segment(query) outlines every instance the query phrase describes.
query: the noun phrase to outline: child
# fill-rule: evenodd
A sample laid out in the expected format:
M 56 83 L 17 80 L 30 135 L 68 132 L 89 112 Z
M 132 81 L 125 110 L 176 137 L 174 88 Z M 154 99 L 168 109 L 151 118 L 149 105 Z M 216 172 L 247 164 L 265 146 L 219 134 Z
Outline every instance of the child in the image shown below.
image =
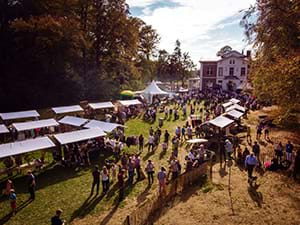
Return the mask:
M 12 188 L 10 191 L 9 200 L 10 198 L 10 203 L 12 211 L 12 215 L 15 215 L 16 211 L 16 197 L 17 199 L 15 192 L 14 188 L 13 190 Z

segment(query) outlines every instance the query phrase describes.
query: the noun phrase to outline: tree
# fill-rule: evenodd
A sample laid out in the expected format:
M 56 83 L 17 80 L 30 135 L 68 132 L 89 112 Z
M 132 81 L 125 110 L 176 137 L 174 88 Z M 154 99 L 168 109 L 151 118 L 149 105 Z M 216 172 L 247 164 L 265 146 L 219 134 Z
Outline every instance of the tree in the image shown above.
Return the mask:
M 222 57 L 223 55 L 232 51 L 232 48 L 229 46 L 227 45 L 223 47 L 217 52 L 217 56 L 218 56 Z

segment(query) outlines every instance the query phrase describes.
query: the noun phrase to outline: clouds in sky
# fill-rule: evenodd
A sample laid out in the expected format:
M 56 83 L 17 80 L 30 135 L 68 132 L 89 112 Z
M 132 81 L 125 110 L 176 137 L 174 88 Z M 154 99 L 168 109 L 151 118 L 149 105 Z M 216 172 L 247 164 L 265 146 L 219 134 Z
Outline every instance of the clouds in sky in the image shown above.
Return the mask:
M 255 3 L 255 0 L 127 0 L 132 14 L 141 18 L 148 24 L 152 25 L 157 31 L 161 37 L 160 48 L 163 48 L 170 52 L 173 51 L 176 39 L 180 40 L 182 44 L 182 50 L 189 52 L 195 63 L 204 58 L 216 58 L 216 52 L 225 45 L 230 45 L 235 49 L 240 51 L 247 45 L 243 40 L 243 31 L 239 24 L 242 14 L 238 11 L 249 8 L 250 5 Z

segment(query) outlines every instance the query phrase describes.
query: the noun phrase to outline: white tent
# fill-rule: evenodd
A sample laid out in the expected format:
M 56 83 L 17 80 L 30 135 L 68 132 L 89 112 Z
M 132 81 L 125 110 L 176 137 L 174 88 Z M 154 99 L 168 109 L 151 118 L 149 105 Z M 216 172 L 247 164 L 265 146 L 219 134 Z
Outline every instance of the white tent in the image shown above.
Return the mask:
M 164 91 L 159 88 L 155 82 L 156 81 L 152 81 L 150 85 L 143 91 L 142 90 L 142 94 L 148 102 L 152 103 L 153 97 L 153 96 L 158 95 L 167 95 L 168 97 L 169 93 Z
M 88 128 L 93 128 L 97 127 L 102 129 L 105 132 L 109 132 L 107 133 L 111 132 L 118 127 L 124 127 L 123 125 L 115 123 L 110 123 L 96 120 L 92 120 L 90 121 L 83 127 Z
M 90 103 L 88 104 L 91 108 L 95 110 L 100 109 L 114 108 L 114 104 L 113 106 L 112 102 L 101 102 L 97 103 Z
M 239 104 L 240 102 L 240 100 L 233 98 L 232 98 L 228 101 L 231 102 L 234 104 Z
M 0 158 L 21 154 L 38 150 L 40 150 L 55 147 L 55 144 L 47 137 L 41 137 L 33 139 L 32 139 L 16 142 L 9 143 L 0 145 Z
M 91 129 L 87 129 L 76 131 L 58 134 L 54 135 L 55 139 L 61 144 L 65 144 L 78 142 L 95 138 L 99 137 L 104 136 L 106 135 L 102 129 L 98 128 L 93 128 Z
M 40 120 L 27 122 L 17 123 L 13 123 L 12 126 L 14 126 L 18 132 L 19 131 L 29 130 L 33 129 L 47 127 L 56 126 L 60 125 L 55 121 L 57 120 L 51 119 L 43 119 L 45 120 Z
M 124 106 L 128 106 L 127 107 L 129 106 L 136 105 L 141 105 L 142 104 L 139 100 L 135 99 L 131 100 L 119 100 L 120 104 Z
M 245 114 L 241 112 L 236 110 L 232 110 L 228 112 L 227 111 L 225 115 L 228 115 L 236 119 L 238 119 L 244 115 Z
M 235 104 L 233 103 L 229 101 L 229 102 L 224 103 L 221 105 L 225 108 L 227 108 Z
M 81 118 L 72 116 L 65 116 L 65 117 L 59 120 L 58 122 L 62 124 L 65 124 L 79 127 L 83 125 L 87 122 L 88 122 L 88 119 Z
M 0 134 L 9 133 L 9 131 L 5 125 L 1 124 L 0 125 Z
M 245 112 L 245 108 L 237 104 L 235 104 L 231 106 L 226 109 L 225 111 L 228 112 L 232 110 L 237 110 L 243 112 Z
M 11 120 L 15 119 L 30 118 L 38 117 L 40 116 L 38 112 L 35 110 L 31 110 L 27 111 L 14 112 L 6 113 L 0 113 L 0 118 L 1 116 L 2 120 Z
M 220 128 L 224 128 L 233 123 L 234 123 L 234 120 L 232 120 L 223 116 L 219 116 L 214 119 L 209 121 L 207 121 L 211 124 Z
M 53 107 L 52 109 L 55 113 L 56 114 L 61 114 L 75 112 L 79 112 L 83 111 L 83 110 L 80 105 L 72 105 L 74 106 L 69 106 L 57 107 Z

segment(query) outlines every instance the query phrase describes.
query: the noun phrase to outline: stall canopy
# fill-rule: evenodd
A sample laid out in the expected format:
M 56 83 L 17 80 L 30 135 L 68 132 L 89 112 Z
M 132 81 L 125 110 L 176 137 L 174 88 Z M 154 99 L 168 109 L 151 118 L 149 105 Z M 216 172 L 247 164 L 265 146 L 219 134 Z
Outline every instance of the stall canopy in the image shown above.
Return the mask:
M 209 123 L 215 126 L 220 128 L 224 128 L 232 124 L 233 122 L 234 124 L 234 120 L 232 120 L 223 116 L 219 116 L 214 119 L 209 121 Z
M 227 110 L 224 111 L 228 112 L 232 110 L 237 110 L 243 112 L 245 112 L 245 108 L 237 104 L 235 104 L 231 106 L 225 109 Z
M 0 118 L 1 116 L 2 120 L 11 120 L 16 119 L 31 118 L 38 117 L 40 116 L 38 112 L 35 110 L 31 110 L 27 111 L 14 112 L 6 113 L 0 113 Z
M 55 113 L 56 114 L 61 114 L 75 112 L 79 112 L 83 111 L 83 110 L 80 105 L 72 105 L 74 106 L 69 106 L 57 107 L 53 107 L 52 109 Z
M 49 148 L 55 147 L 55 144 L 47 137 L 41 137 L 33 139 L 32 139 L 16 142 L 9 143 L 0 145 L 0 158 L 21 154 L 30 152 Z
M 227 108 L 235 104 L 233 103 L 229 101 L 230 102 L 227 102 L 221 105 L 225 108 Z
M 233 98 L 228 101 L 231 102 L 235 104 L 239 104 L 240 102 L 240 100 Z
M 114 108 L 114 104 L 113 106 L 112 102 L 101 102 L 97 103 L 90 103 L 88 104 L 91 108 L 95 110 L 100 109 Z
M 102 129 L 105 132 L 109 132 L 107 133 L 111 132 L 118 127 L 123 127 L 125 126 L 115 123 L 110 123 L 96 120 L 92 120 L 90 121 L 83 127 L 88 128 L 93 128 L 97 127 Z
M 164 95 L 168 96 L 169 94 L 169 93 L 164 91 L 159 88 L 155 82 L 156 81 L 152 81 L 150 85 L 143 91 L 142 90 L 142 95 L 146 98 L 148 102 L 152 102 L 153 98 L 153 96 L 158 95 Z
M 200 144 L 208 142 L 208 140 L 206 139 L 190 139 L 192 140 L 188 140 L 187 143 L 192 144 L 196 144 L 196 143 Z
M 5 125 L 1 124 L 0 125 L 0 134 L 9 133 L 9 131 Z
M 135 99 L 131 100 L 119 100 L 120 104 L 124 106 L 140 105 L 142 104 L 139 100 Z
M 238 119 L 243 116 L 244 113 L 241 112 L 236 110 L 232 110 L 228 112 L 224 115 L 228 115 L 236 119 Z
M 88 122 L 88 119 L 81 118 L 77 117 L 69 116 L 65 116 L 65 117 L 59 120 L 58 122 L 61 124 L 65 124 L 79 127 L 83 125 Z
M 39 128 L 55 126 L 56 126 L 60 125 L 55 121 L 57 120 L 51 119 L 46 119 L 44 120 L 40 120 L 27 122 L 17 123 L 13 123 L 12 126 L 16 128 L 17 131 L 21 131 L 34 129 Z
M 98 128 L 90 128 L 92 129 L 87 129 L 76 131 L 59 134 L 54 135 L 55 139 L 61 144 L 66 144 L 78 142 L 87 140 L 99 137 L 104 136 L 106 135 L 104 131 L 102 129 Z

